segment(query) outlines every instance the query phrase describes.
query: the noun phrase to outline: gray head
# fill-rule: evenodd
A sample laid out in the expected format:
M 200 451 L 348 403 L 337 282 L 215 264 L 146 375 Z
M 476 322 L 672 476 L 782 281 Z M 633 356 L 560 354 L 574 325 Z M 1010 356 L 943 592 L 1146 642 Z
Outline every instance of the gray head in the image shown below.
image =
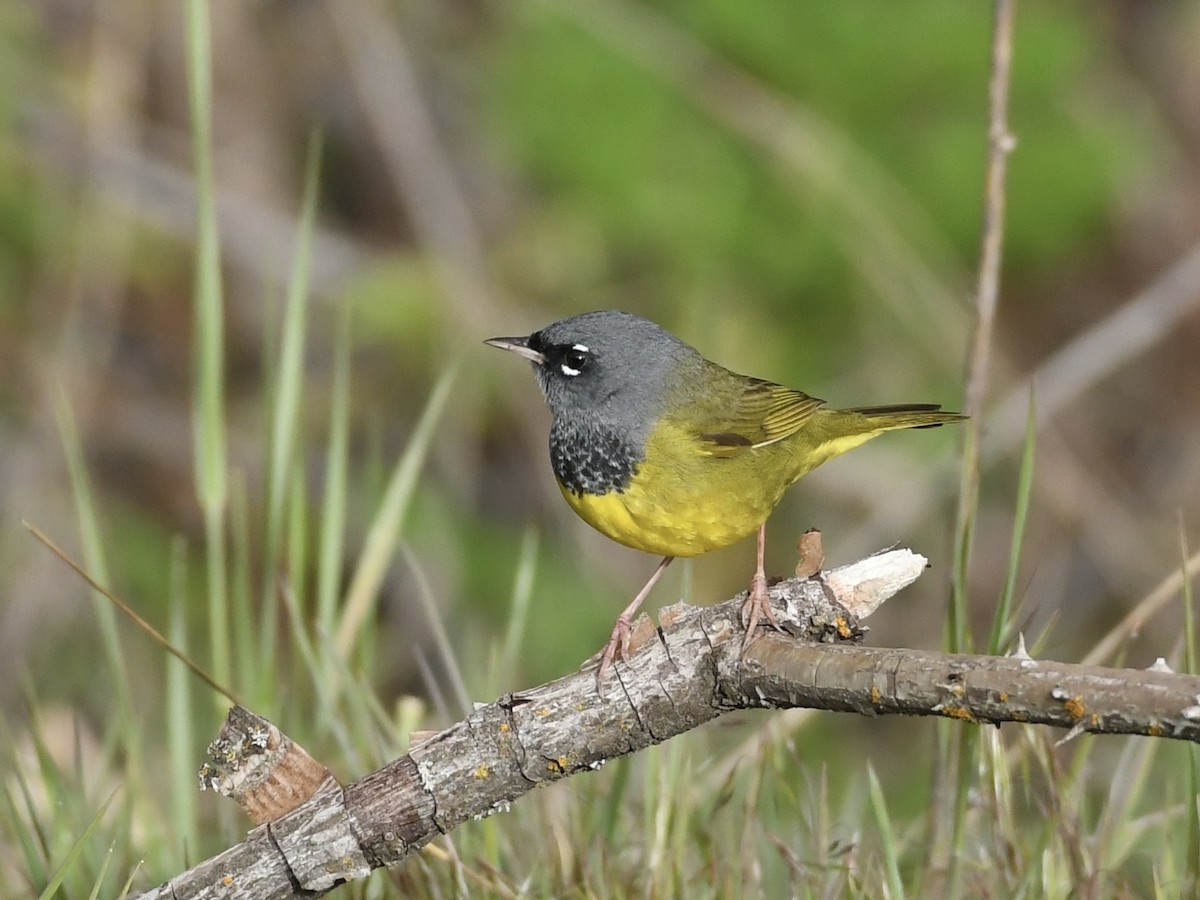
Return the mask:
M 633 314 L 612 310 L 600 310 L 557 321 L 524 338 L 493 338 L 485 343 L 518 353 L 532 361 L 537 378 L 554 418 L 618 424 L 639 432 L 653 423 L 673 381 L 691 376 L 703 362 L 698 352 L 654 323 Z

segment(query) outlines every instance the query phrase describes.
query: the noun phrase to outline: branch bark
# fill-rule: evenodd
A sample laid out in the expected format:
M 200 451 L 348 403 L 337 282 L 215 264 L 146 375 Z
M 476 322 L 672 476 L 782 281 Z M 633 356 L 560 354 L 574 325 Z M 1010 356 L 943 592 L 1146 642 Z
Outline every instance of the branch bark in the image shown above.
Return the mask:
M 790 579 L 770 588 L 783 634 L 763 628 L 741 656 L 740 597 L 706 609 L 678 604 L 663 610 L 657 626 L 644 616 L 635 625 L 629 657 L 615 666 L 600 696 L 592 667 L 479 707 L 471 716 L 414 747 L 407 755 L 344 787 L 266 721 L 235 707 L 202 777 L 263 821 L 244 841 L 143 895 L 148 898 L 281 898 L 318 896 L 344 882 L 396 864 L 433 839 L 467 820 L 500 812 L 534 787 L 602 767 L 607 760 L 659 743 L 735 709 L 807 707 L 864 714 L 936 715 L 973 723 L 1027 722 L 1100 733 L 1135 734 L 1200 741 L 1200 677 L 1172 673 L 1159 664 L 1148 670 L 1123 670 L 1038 661 L 1023 655 L 1002 658 L 858 646 L 864 631 L 858 621 L 921 573 L 925 558 L 899 549 L 811 579 Z M 294 796 L 307 798 L 283 814 L 265 802 Z

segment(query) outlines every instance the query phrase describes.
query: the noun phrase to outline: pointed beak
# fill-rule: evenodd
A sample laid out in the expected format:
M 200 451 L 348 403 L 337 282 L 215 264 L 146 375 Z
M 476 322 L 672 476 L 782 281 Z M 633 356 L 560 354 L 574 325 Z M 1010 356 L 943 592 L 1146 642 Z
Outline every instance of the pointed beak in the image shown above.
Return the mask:
M 545 362 L 544 355 L 528 346 L 529 337 L 498 337 L 485 340 L 485 344 L 515 353 L 539 365 Z

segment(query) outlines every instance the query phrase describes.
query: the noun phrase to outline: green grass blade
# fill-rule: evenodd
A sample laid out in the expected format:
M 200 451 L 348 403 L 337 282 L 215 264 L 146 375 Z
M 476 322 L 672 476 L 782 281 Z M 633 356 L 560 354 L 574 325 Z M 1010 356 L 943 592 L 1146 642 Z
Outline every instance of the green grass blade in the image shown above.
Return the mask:
M 957 731 L 951 735 L 950 747 L 955 761 L 950 771 L 955 775 L 950 800 L 951 808 L 948 871 L 945 882 L 949 896 L 958 896 L 960 887 L 962 855 L 960 851 L 968 831 L 967 820 L 971 805 L 971 793 L 975 786 L 975 763 L 979 752 L 978 729 L 973 727 L 965 727 L 957 723 L 950 723 Z
M 1114 770 L 1114 775 L 1096 832 L 1093 867 L 1097 871 L 1119 871 L 1133 850 L 1134 839 L 1130 826 L 1153 770 L 1154 761 L 1164 747 L 1164 742 L 1159 740 L 1127 741 Z M 1090 744 L 1095 740 L 1089 734 L 1079 739 Z
M 198 846 L 199 827 L 197 813 L 194 754 L 200 742 L 197 738 L 190 686 L 191 674 L 183 664 L 172 656 L 165 660 L 165 698 L 167 717 L 167 743 L 170 773 L 172 841 L 177 846 L 192 848 Z M 186 620 L 187 596 L 187 544 L 181 536 L 173 541 L 170 573 L 171 578 L 168 633 L 172 644 L 187 653 L 188 638 Z M 181 868 L 185 858 L 181 853 L 170 855 Z
M 960 481 L 960 495 L 958 519 L 955 526 L 951 595 L 946 627 L 945 642 L 947 651 L 954 653 L 971 652 L 971 643 L 968 627 L 969 619 L 967 588 L 976 517 L 978 513 L 978 488 L 977 477 L 970 460 L 977 458 L 978 452 L 975 446 L 978 442 L 977 430 L 969 425 L 964 430 L 963 466 Z
M 89 900 L 97 900 L 100 894 L 108 868 L 111 863 L 115 846 L 115 841 L 109 847 L 99 871 L 95 879 L 91 893 L 89 895 Z
M 197 255 L 195 275 L 196 359 L 194 390 L 197 441 L 196 482 L 202 504 L 207 507 L 219 507 L 224 504 L 226 468 L 223 405 L 223 317 L 212 142 L 211 24 L 207 0 L 189 0 L 187 7 L 187 62 L 197 208 Z
M 368 531 L 363 549 L 349 587 L 335 641 L 339 653 L 348 655 L 359 632 L 372 610 L 377 594 L 398 541 L 401 526 L 415 487 L 417 478 L 434 437 L 438 420 L 449 399 L 454 381 L 459 367 L 457 363 L 448 368 L 436 383 L 408 446 L 393 469 L 379 509 Z
M 10 824 L 9 831 L 15 835 L 15 842 L 19 844 L 26 875 L 34 884 L 46 881 L 50 877 L 45 867 L 46 839 L 37 819 L 29 785 L 22 767 L 16 763 L 17 753 L 11 742 L 11 736 L 6 733 L 6 778 L 0 778 L 0 795 L 5 803 L 3 811 Z M 18 802 L 12 792 L 14 788 L 20 791 L 24 814 L 18 807 Z M 10 843 L 8 852 L 10 858 L 15 856 Z
M 106 583 L 110 580 L 107 564 L 100 538 L 100 529 L 75 418 L 67 396 L 60 386 L 55 395 L 55 413 L 72 488 L 74 502 L 79 519 L 85 562 L 97 580 Z M 115 625 L 115 615 L 105 602 L 104 607 L 108 610 Z
M 281 591 L 284 607 L 288 614 L 288 620 L 291 624 L 292 639 L 315 692 L 317 712 L 315 718 L 337 735 L 338 729 L 332 726 L 338 720 L 334 697 L 341 691 L 335 690 L 336 679 L 340 677 L 336 669 L 327 663 L 318 653 L 317 649 L 305 627 L 305 620 L 290 583 L 284 585 Z M 319 647 L 327 646 L 323 637 Z M 318 624 L 317 634 L 322 634 Z
M 1179 534 L 1181 557 L 1183 614 L 1184 616 L 1185 668 L 1188 673 L 1196 673 L 1200 667 L 1200 659 L 1198 655 L 1194 601 L 1194 592 L 1192 579 L 1188 577 L 1188 566 L 1190 553 L 1183 521 L 1181 516 L 1179 524 Z
M 211 27 L 208 0 L 189 0 L 187 7 L 187 61 L 190 115 L 193 138 L 193 165 L 197 207 L 194 299 L 195 331 L 193 398 L 193 419 L 196 489 L 205 520 L 208 602 L 213 676 L 226 685 L 231 679 L 224 528 L 228 472 L 224 418 L 223 317 L 215 180 L 212 151 Z
M 116 896 L 117 900 L 124 900 L 129 894 L 132 888 L 133 881 L 136 877 L 138 872 L 143 864 L 140 860 L 130 871 L 123 885 L 121 890 Z
M 1186 803 L 1186 866 L 1185 882 L 1193 892 L 1200 889 L 1200 749 L 1194 744 L 1189 744 L 1187 750 L 1189 762 Z M 1181 515 L 1179 534 L 1183 583 L 1182 591 L 1185 645 L 1184 650 L 1186 672 L 1193 673 L 1198 672 L 1198 659 L 1193 584 L 1187 573 L 1190 554 L 1185 530 Z
M 106 584 L 111 583 L 98 520 L 74 415 L 64 392 L 60 390 L 55 393 L 55 410 L 78 519 L 85 564 L 97 581 Z M 115 733 L 124 736 L 126 748 L 137 757 L 138 729 L 131 713 L 132 703 L 126 658 L 120 642 L 116 612 L 106 598 L 92 590 L 91 597 L 112 679 L 112 693 L 116 701 Z
M 452 645 L 441 614 L 441 608 L 434 594 L 431 583 L 419 561 L 408 546 L 402 543 L 400 549 L 405 563 L 412 574 L 417 588 L 417 595 L 425 612 L 433 640 L 433 649 L 449 679 L 461 715 L 467 715 L 471 710 L 470 694 L 467 688 L 461 665 L 455 656 Z
M 49 900 L 57 891 L 86 847 L 93 833 L 99 825 L 117 793 L 118 788 L 112 792 L 95 815 L 85 830 L 72 844 L 66 856 L 52 874 L 48 883 L 39 896 L 39 900 Z
M 873 766 L 868 761 L 867 768 L 869 783 L 869 796 L 873 815 L 876 822 L 890 896 L 894 898 L 904 898 L 905 892 L 899 868 L 899 851 L 890 813 L 888 811 L 882 788 Z
M 254 601 L 255 595 L 252 567 L 257 553 L 251 536 L 250 503 L 244 472 L 236 471 L 230 479 L 227 523 L 230 546 L 227 583 L 228 618 L 231 628 L 231 642 L 233 661 L 239 688 L 256 708 L 265 713 L 270 708 L 267 704 L 268 697 L 258 677 L 261 669 L 256 663 L 257 650 L 255 636 L 258 632 L 259 611 Z
M 267 519 L 262 591 L 264 609 L 272 605 L 268 600 L 275 596 L 285 504 L 290 493 L 289 485 L 294 463 L 305 379 L 304 364 L 312 236 L 315 226 L 322 147 L 320 136 L 315 131 L 309 138 L 303 198 L 297 236 L 297 243 L 284 310 L 271 424 L 270 449 L 267 471 Z M 273 646 L 274 616 L 264 615 L 262 625 L 264 650 Z
M 602 841 L 604 846 L 612 846 L 620 837 L 619 829 L 624 820 L 622 810 L 628 808 L 633 781 L 632 760 L 626 755 L 606 764 L 612 772 L 609 790 L 598 805 L 599 823 L 596 827 L 597 837 Z
M 537 565 L 539 542 L 537 532 L 529 528 L 523 536 L 519 552 L 512 594 L 512 602 L 507 626 L 500 653 L 494 684 L 509 685 L 513 683 L 517 670 L 521 644 L 529 614 Z
M 1032 491 L 1036 437 L 1036 405 L 1034 392 L 1031 387 L 1029 399 L 1025 438 L 1018 483 L 1017 500 L 1013 523 L 1011 543 L 1006 578 L 998 607 L 995 614 L 987 652 L 994 655 L 1002 651 L 1003 645 L 1010 635 L 1009 631 L 1019 571 L 1022 547 Z
M 312 236 L 315 226 L 322 144 L 319 135 L 314 133 L 309 142 L 303 195 L 294 262 L 289 283 L 282 325 L 282 339 L 274 398 L 267 491 L 269 534 L 271 522 L 278 529 L 287 492 L 286 487 L 294 452 L 304 384 L 303 355 L 305 343 Z
M 334 634 L 338 594 L 342 575 L 347 494 L 351 324 L 350 312 L 346 308 L 341 315 L 334 351 L 332 391 L 329 434 L 327 443 L 324 493 L 319 527 L 316 595 L 318 628 L 326 635 Z
M 308 580 L 310 568 L 308 535 L 310 529 L 309 514 L 312 508 L 308 494 L 305 466 L 302 461 L 296 460 L 293 465 L 289 494 L 289 507 L 287 515 L 288 534 L 287 539 L 287 577 L 299 601 L 309 597 Z M 278 590 L 271 592 L 271 600 L 267 605 L 269 610 L 274 611 Z M 300 610 L 306 621 L 310 620 L 309 610 L 302 604 Z

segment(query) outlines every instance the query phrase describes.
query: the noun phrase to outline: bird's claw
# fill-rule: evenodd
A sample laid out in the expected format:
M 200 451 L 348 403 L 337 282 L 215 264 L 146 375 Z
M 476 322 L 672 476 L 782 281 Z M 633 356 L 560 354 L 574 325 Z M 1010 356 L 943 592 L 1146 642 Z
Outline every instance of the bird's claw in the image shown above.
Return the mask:
M 628 655 L 631 628 L 629 619 L 622 616 L 617 619 L 609 639 L 602 651 L 596 678 L 597 691 L 601 693 L 604 679 L 615 660 L 624 658 Z
M 747 597 L 742 606 L 740 616 L 745 629 L 741 650 L 744 653 L 750 642 L 760 621 L 765 620 L 776 630 L 781 632 L 784 630 L 777 621 L 771 606 L 766 577 L 764 573 L 755 573 Z

